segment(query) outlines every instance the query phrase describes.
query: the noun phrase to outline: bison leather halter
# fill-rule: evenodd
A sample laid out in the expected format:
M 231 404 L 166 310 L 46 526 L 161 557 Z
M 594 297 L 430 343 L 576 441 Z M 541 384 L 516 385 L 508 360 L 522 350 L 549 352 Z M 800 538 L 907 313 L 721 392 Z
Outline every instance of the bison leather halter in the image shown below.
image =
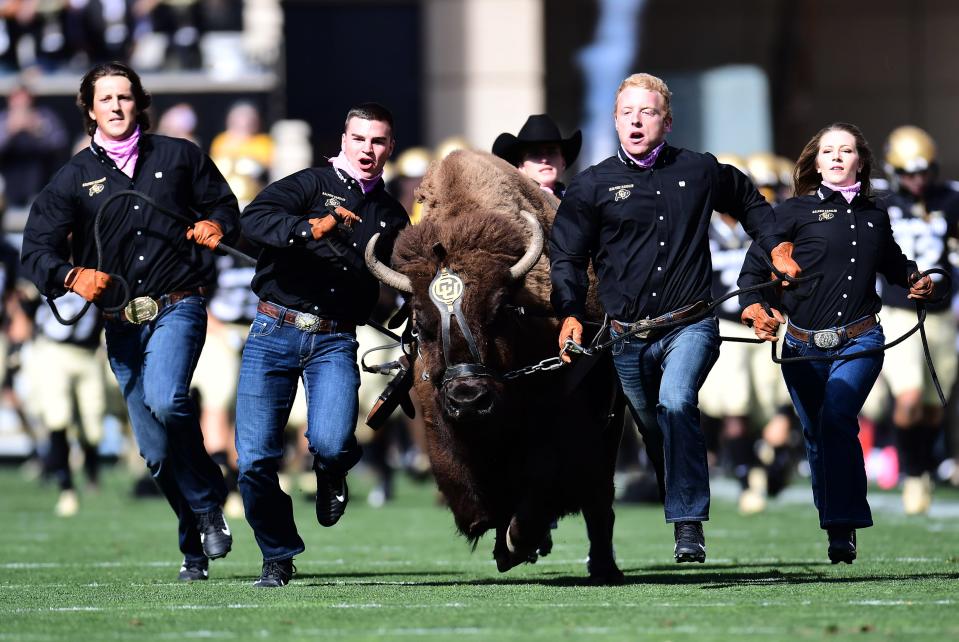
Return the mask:
M 439 312 L 441 320 L 441 337 L 445 371 L 440 383 L 440 388 L 456 378 L 473 377 L 496 377 L 495 373 L 483 364 L 476 342 L 463 314 L 461 302 L 465 287 L 462 279 L 446 266 L 439 268 L 429 287 L 429 297 Z M 467 343 L 473 362 L 465 363 L 451 364 L 450 352 L 451 334 L 451 321 L 454 317 Z

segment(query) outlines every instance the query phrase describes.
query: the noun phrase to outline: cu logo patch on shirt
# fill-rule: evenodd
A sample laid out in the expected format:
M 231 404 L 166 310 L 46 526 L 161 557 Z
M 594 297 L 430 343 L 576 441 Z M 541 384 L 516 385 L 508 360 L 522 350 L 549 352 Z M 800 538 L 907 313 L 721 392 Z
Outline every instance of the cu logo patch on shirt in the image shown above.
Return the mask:
M 625 200 L 631 195 L 631 191 L 626 189 L 620 189 L 615 193 L 614 201 L 618 201 Z

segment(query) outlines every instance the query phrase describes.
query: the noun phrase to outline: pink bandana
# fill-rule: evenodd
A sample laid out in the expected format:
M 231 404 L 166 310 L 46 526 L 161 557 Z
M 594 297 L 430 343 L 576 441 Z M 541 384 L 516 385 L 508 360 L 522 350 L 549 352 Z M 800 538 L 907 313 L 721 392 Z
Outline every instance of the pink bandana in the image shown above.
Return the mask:
M 132 178 L 138 157 L 138 145 L 140 137 L 140 128 L 138 124 L 132 134 L 125 139 L 117 141 L 109 140 L 103 138 L 99 130 L 96 130 L 93 137 L 93 141 L 104 149 L 109 157 L 114 161 L 118 169 L 128 176 Z
M 861 186 L 861 182 L 856 182 L 847 186 L 841 186 L 830 183 L 826 181 L 822 181 L 822 184 L 830 190 L 840 192 L 847 202 L 850 203 L 860 191 Z
M 629 154 L 624 148 L 623 150 L 627 157 L 643 169 L 648 169 L 654 165 L 660 153 L 665 145 L 665 141 L 659 144 L 659 145 L 649 152 L 643 157 L 638 159 Z
M 336 157 L 330 159 L 330 163 L 336 168 L 353 178 L 359 185 L 364 195 L 373 189 L 382 176 L 382 171 L 375 176 L 369 179 L 365 179 L 361 178 L 356 170 L 352 167 L 342 150 Z

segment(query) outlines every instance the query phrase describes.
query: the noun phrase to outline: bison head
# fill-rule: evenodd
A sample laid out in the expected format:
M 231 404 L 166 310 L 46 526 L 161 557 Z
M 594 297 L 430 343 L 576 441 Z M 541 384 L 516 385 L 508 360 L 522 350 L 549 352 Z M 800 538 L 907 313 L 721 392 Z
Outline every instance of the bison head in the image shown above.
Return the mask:
M 492 212 L 472 212 L 466 215 L 437 220 L 428 219 L 401 232 L 394 249 L 395 270 L 379 262 L 373 251 L 377 237 L 373 237 L 366 248 L 366 261 L 371 273 L 384 283 L 406 293 L 411 304 L 415 329 L 418 335 L 420 367 L 432 384 L 439 408 L 448 422 L 459 423 L 489 421 L 504 407 L 503 373 L 521 365 L 524 352 L 517 322 L 507 306 L 522 285 L 523 278 L 540 257 L 543 247 L 543 230 L 533 215 L 523 212 L 521 220 L 529 230 L 528 235 L 506 216 Z

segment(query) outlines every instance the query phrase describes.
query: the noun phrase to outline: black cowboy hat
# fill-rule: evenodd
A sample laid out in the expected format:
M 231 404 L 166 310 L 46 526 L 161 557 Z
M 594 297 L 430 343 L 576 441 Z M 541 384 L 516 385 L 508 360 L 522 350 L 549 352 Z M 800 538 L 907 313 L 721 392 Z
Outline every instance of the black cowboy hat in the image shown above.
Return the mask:
M 522 151 L 526 146 L 545 143 L 557 143 L 568 168 L 576 159 L 580 150 L 582 142 L 582 135 L 579 129 L 570 138 L 564 139 L 556 123 L 546 114 L 530 115 L 520 130 L 517 136 L 504 132 L 497 137 L 492 146 L 492 153 L 514 165 L 518 165 Z

